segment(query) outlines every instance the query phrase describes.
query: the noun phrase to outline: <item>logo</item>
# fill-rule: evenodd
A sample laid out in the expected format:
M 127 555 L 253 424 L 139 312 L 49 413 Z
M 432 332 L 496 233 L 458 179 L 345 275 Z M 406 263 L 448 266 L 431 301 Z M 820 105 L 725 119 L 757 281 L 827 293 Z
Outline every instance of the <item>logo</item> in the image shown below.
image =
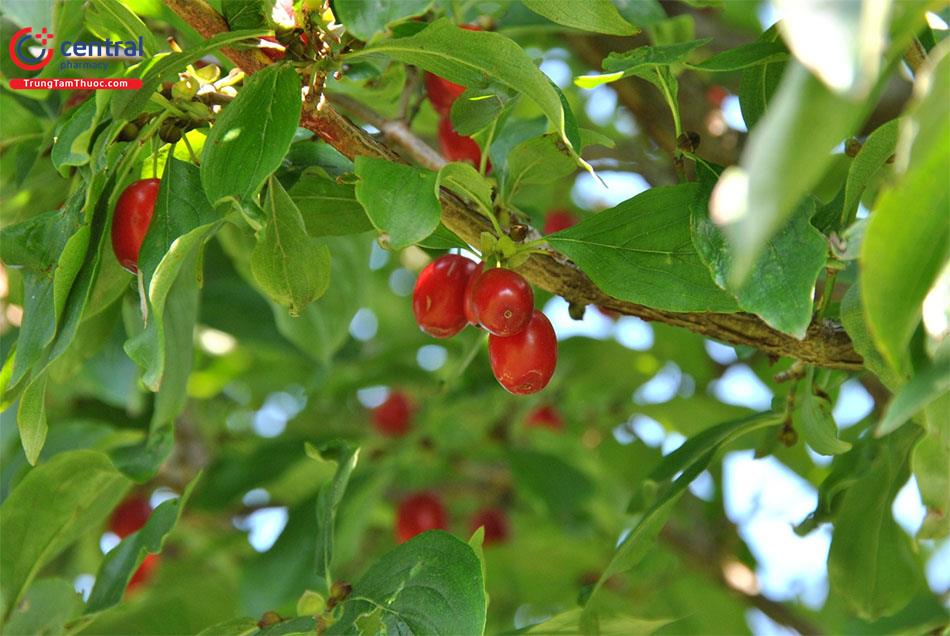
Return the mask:
M 34 39 L 44 47 L 50 40 L 54 38 L 54 34 L 48 33 L 45 27 L 36 35 L 32 36 L 32 27 L 25 27 L 14 34 L 10 41 L 9 50 L 12 60 L 19 68 L 30 71 L 38 70 L 49 64 L 54 54 L 54 48 L 43 48 L 40 57 L 33 57 L 27 46 L 28 42 Z

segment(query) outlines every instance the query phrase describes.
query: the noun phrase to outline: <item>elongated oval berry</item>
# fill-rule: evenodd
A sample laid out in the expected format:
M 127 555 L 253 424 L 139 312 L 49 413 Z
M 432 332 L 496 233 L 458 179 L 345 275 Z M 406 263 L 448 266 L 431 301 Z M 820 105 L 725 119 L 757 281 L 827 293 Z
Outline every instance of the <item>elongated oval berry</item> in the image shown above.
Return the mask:
M 544 314 L 535 310 L 526 329 L 514 336 L 506 337 L 489 335 L 489 355 L 492 371 L 499 383 L 508 391 L 515 394 L 531 394 L 539 391 L 547 385 L 555 371 L 557 359 L 557 342 L 554 330 L 550 322 Z
M 476 262 L 459 255 L 449 254 L 440 257 L 425 267 L 420 274 L 416 282 L 413 293 L 413 310 L 418 325 L 425 332 L 437 338 L 448 338 L 462 330 L 467 323 L 464 310 L 464 294 L 469 278 L 476 267 Z
M 396 533 L 397 542 L 402 543 L 423 532 L 435 529 L 447 529 L 446 511 L 439 497 L 433 493 L 424 492 L 406 498 L 399 504 L 397 512 Z
M 523 277 L 515 271 L 503 268 L 494 268 L 483 272 L 474 283 L 471 293 L 472 303 L 477 320 L 489 333 L 499 336 L 512 336 L 524 330 L 530 321 L 534 310 L 534 299 L 532 287 Z
M 137 181 L 128 186 L 121 194 L 116 205 L 112 226 L 112 243 L 115 254 L 121 265 L 133 273 L 137 273 L 137 264 L 140 249 L 151 221 L 161 180 L 152 178 Z
M 467 320 L 471 325 L 479 326 L 477 315 L 474 304 L 473 294 L 475 283 L 483 272 L 484 267 L 484 263 L 478 263 L 475 269 L 469 278 L 469 282 L 466 286 L 464 293 L 464 312 Z
M 126 588 L 130 592 L 147 583 L 152 578 L 160 560 L 160 554 L 147 554 L 131 578 Z
M 372 411 L 374 427 L 383 435 L 393 437 L 403 436 L 408 432 L 411 422 L 412 406 L 406 395 L 399 391 L 392 391 L 387 399 Z
M 478 145 L 471 137 L 460 135 L 455 131 L 449 118 L 444 117 L 440 119 L 438 130 L 438 138 L 440 143 L 441 153 L 447 161 L 466 161 L 478 168 L 481 157 L 481 151 Z

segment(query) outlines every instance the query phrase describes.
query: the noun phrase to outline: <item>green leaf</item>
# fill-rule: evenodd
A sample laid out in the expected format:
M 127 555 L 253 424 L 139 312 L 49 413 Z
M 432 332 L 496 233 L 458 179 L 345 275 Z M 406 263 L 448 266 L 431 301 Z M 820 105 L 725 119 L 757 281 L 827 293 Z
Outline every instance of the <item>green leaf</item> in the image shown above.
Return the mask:
M 326 243 L 308 235 L 299 210 L 277 179 L 271 179 L 266 195 L 265 210 L 269 219 L 258 237 L 258 241 L 251 255 L 251 271 L 260 286 L 272 300 L 289 309 L 291 316 L 297 316 L 308 305 L 326 292 L 330 282 L 330 253 Z
M 850 164 L 846 183 L 844 203 L 840 218 L 846 220 L 855 218 L 862 194 L 874 175 L 885 165 L 887 161 L 894 153 L 897 144 L 899 120 L 892 120 L 879 127 L 869 135 L 858 154 Z
M 360 156 L 355 159 L 355 171 L 359 179 L 355 191 L 357 200 L 361 203 L 372 223 L 379 231 L 388 233 L 392 249 L 402 249 L 427 237 L 438 227 L 441 214 L 440 204 L 436 196 L 437 173 L 385 160 Z
M 814 285 L 826 262 L 827 240 L 809 223 L 814 211 L 814 201 L 809 197 L 786 226 L 768 242 L 768 248 L 758 257 L 755 267 L 756 274 L 740 285 L 734 285 L 728 276 L 735 256 L 722 234 L 708 216 L 708 197 L 716 174 L 701 164 L 697 167 L 700 187 L 690 209 L 691 237 L 697 252 L 709 269 L 716 284 L 733 295 L 741 309 L 758 315 L 770 326 L 801 339 L 805 336 L 812 319 Z
M 316 536 L 317 541 L 315 569 L 318 574 L 323 575 L 329 588 L 333 581 L 331 570 L 333 558 L 333 545 L 336 514 L 345 492 L 351 475 L 359 459 L 359 448 L 347 442 L 336 440 L 316 447 L 307 444 L 307 453 L 315 458 L 336 463 L 337 467 L 332 478 L 321 486 L 318 493 L 316 506 L 317 522 Z
M 872 3 L 865 3 L 858 0 L 838 0 L 834 2 L 819 0 L 776 0 L 776 9 L 781 12 L 782 18 L 779 27 L 789 47 L 797 59 L 836 93 L 847 93 L 856 98 L 867 96 L 876 81 L 882 65 L 882 57 L 888 41 L 888 28 L 891 0 L 884 0 Z
M 894 392 L 898 390 L 905 380 L 904 374 L 895 372 L 884 360 L 874 343 L 866 323 L 859 283 L 851 285 L 841 301 L 840 314 L 841 321 L 853 343 L 855 349 L 862 357 L 865 368 L 877 376 L 887 388 Z
M 437 174 L 437 188 L 444 187 L 468 200 L 477 204 L 483 214 L 493 213 L 492 202 L 492 185 L 470 164 L 466 162 L 451 162 L 444 165 Z
M 919 429 L 907 427 L 875 443 L 872 448 L 875 454 L 869 471 L 843 494 L 834 528 L 828 560 L 829 580 L 832 594 L 842 597 L 859 617 L 869 621 L 893 614 L 908 602 L 922 583 L 910 539 L 894 521 L 891 509 L 895 495 L 907 480 L 909 473 L 907 457 L 911 446 L 919 436 Z
M 730 72 L 744 69 L 754 66 L 786 61 L 789 57 L 787 47 L 780 41 L 758 41 L 744 44 L 717 54 L 698 64 L 686 64 L 691 68 L 698 70 L 710 72 Z
M 219 49 L 247 39 L 255 39 L 270 33 L 270 29 L 255 29 L 249 30 L 225 32 L 206 40 L 201 45 L 182 52 L 156 56 L 141 63 L 130 72 L 127 77 L 141 78 L 143 82 L 141 89 L 133 91 L 120 91 L 110 99 L 111 114 L 115 120 L 130 120 L 136 117 L 145 107 L 162 82 L 175 80 L 179 71 L 186 66 Z
M 166 164 L 154 209 L 153 216 L 139 252 L 138 267 L 143 275 L 145 289 L 149 288 L 152 279 L 160 263 L 173 244 L 175 240 L 200 226 L 212 223 L 220 218 L 208 201 L 201 184 L 199 170 L 195 165 L 172 158 Z
M 459 134 L 465 136 L 470 136 L 484 129 L 501 116 L 505 109 L 511 105 L 518 94 L 513 93 L 504 86 L 493 85 L 485 88 L 469 88 L 453 101 L 450 114 L 453 129 Z
M 200 476 L 200 474 L 188 484 L 181 496 L 163 502 L 151 512 L 147 522 L 141 529 L 126 537 L 104 557 L 97 572 L 94 586 L 88 599 L 84 613 L 88 615 L 103 611 L 119 603 L 134 573 L 148 554 L 159 554 L 167 536 L 174 528 Z
M 739 91 L 738 95 L 743 119 L 748 129 L 753 129 L 765 113 L 768 105 L 771 101 L 779 85 L 787 64 L 785 60 L 781 59 L 748 67 L 744 70 L 740 79 Z M 764 32 L 757 40 L 755 44 L 782 45 L 777 27 L 773 26 Z
M 16 546 L 16 550 L 4 549 L 0 555 L 0 579 L 3 583 L 3 617 L 9 616 L 40 569 L 91 527 L 98 527 L 124 494 L 129 484 L 102 452 L 88 450 L 76 450 L 58 454 L 48 461 L 30 470 L 0 507 L 0 543 L 6 546 Z
M 40 635 L 65 633 L 65 625 L 81 613 L 83 605 L 82 596 L 75 590 L 70 582 L 59 578 L 48 578 L 36 581 L 29 590 L 10 616 L 4 627 L 4 633 L 10 635 Z
M 50 155 L 54 167 L 64 176 L 68 176 L 69 166 L 78 166 L 85 165 L 90 159 L 89 148 L 98 114 L 96 100 L 89 99 L 77 107 L 58 123 L 54 135 L 55 140 Z
M 301 111 L 300 81 L 295 68 L 285 65 L 272 65 L 254 74 L 247 80 L 235 99 L 223 110 L 207 138 L 201 160 L 201 180 L 208 198 L 213 203 L 230 196 L 244 201 L 257 193 L 268 176 L 278 168 L 288 151 L 297 129 Z
M 582 618 L 583 624 L 588 624 L 592 620 L 593 600 L 606 581 L 616 574 L 634 568 L 653 547 L 654 542 L 676 503 L 691 482 L 703 471 L 722 449 L 735 440 L 758 429 L 778 424 L 782 417 L 771 413 L 763 413 L 715 426 L 689 439 L 677 449 L 665 457 L 647 479 L 657 488 L 655 497 L 637 523 L 618 546 L 613 557 L 601 575 L 589 597 Z
M 934 360 L 931 364 L 916 372 L 908 383 L 901 388 L 889 403 L 883 417 L 875 430 L 875 435 L 879 437 L 889 434 L 900 427 L 930 404 L 950 391 L 950 358 L 945 355 Z
M 21 443 L 29 465 L 35 465 L 45 442 L 48 430 L 45 405 L 47 379 L 48 375 L 44 372 L 30 382 L 20 397 L 17 412 L 17 422 Z
M 947 424 L 946 411 L 940 412 L 944 424 L 930 431 L 918 442 L 912 453 L 912 469 L 920 490 L 922 503 L 927 507 L 927 514 L 917 535 L 917 539 L 941 539 L 950 534 L 950 473 L 947 468 L 950 463 L 950 424 Z
M 267 11 L 268 7 L 273 8 L 274 4 L 273 0 L 221 0 L 221 12 L 227 23 L 230 30 L 269 28 Z
M 208 627 L 199 632 L 196 636 L 249 636 L 259 633 L 258 619 L 247 617 L 241 617 L 227 620 Z
M 902 127 L 899 149 L 898 166 L 909 166 L 895 186 L 881 194 L 869 221 L 862 246 L 860 280 L 868 326 L 881 353 L 893 369 L 900 370 L 906 365 L 907 347 L 921 317 L 923 300 L 947 261 L 950 229 L 946 212 L 950 206 L 950 194 L 945 183 L 933 176 L 950 172 L 950 123 L 945 116 L 945 106 L 950 99 L 950 50 L 944 45 L 942 57 L 931 61 L 932 65 L 920 73 L 915 84 L 917 102 Z M 942 108 L 944 115 L 937 115 Z
M 689 226 L 690 206 L 697 189 L 695 183 L 650 189 L 615 207 L 592 216 L 579 224 L 546 238 L 549 243 L 577 263 L 604 292 L 612 296 L 651 307 L 673 311 L 708 311 L 731 312 L 737 309 L 734 299 L 714 284 L 707 269 L 692 245 Z
M 575 513 L 583 508 L 594 492 L 594 485 L 584 473 L 555 455 L 529 450 L 512 450 L 509 457 L 512 474 L 519 491 L 536 498 L 553 514 L 564 515 Z
M 614 4 L 622 17 L 632 24 L 639 27 L 647 27 L 667 19 L 667 14 L 658 0 L 614 0 Z
M 575 84 L 582 88 L 589 89 L 627 77 L 637 76 L 657 84 L 656 73 L 659 69 L 684 62 L 694 50 L 709 43 L 709 38 L 680 43 L 656 46 L 642 46 L 625 53 L 611 53 L 603 62 L 603 68 L 610 73 L 575 77 Z
M 156 55 L 159 51 L 158 41 L 142 20 L 127 7 L 117 0 L 92 0 L 85 12 L 85 23 L 91 32 L 103 39 L 112 37 L 113 41 L 120 40 L 127 40 L 142 37 L 144 52 L 147 56 Z
M 41 214 L 15 225 L 4 228 L 0 255 L 6 265 L 21 268 L 24 289 L 23 318 L 17 340 L 17 353 L 10 380 L 10 387 L 18 384 L 41 358 L 44 350 L 56 336 L 57 323 L 66 306 L 68 295 L 82 265 L 90 239 L 90 229 L 83 223 L 82 212 L 85 190 L 80 188 L 69 200 L 62 210 Z
M 440 223 L 436 230 L 431 234 L 417 243 L 418 246 L 430 249 L 441 250 L 456 248 L 468 249 L 469 245 L 461 239 L 453 232 Z
M 363 208 L 356 199 L 353 185 L 340 183 L 328 177 L 319 168 L 311 168 L 304 171 L 288 193 L 298 208 L 304 221 L 307 233 L 314 237 L 355 234 L 370 230 L 372 226 Z
M 600 636 L 628 636 L 633 634 L 642 635 L 651 634 L 666 625 L 672 623 L 675 619 L 651 618 L 642 618 L 630 615 L 598 615 L 596 617 L 596 633 Z M 538 636 L 547 635 L 561 635 L 565 636 L 583 633 L 580 622 L 583 609 L 572 609 L 530 627 L 524 633 Z
M 347 31 L 360 40 L 369 41 L 377 34 L 385 30 L 388 25 L 402 19 L 421 15 L 426 12 L 433 0 L 401 0 L 397 2 L 389 2 L 385 0 L 335 0 L 333 7 L 339 22 L 343 24 Z
M 565 115 L 561 101 L 554 86 L 519 45 L 508 38 L 496 33 L 471 31 L 459 28 L 444 18 L 434 22 L 415 35 L 383 41 L 358 52 L 349 54 L 348 59 L 379 53 L 385 54 L 405 63 L 412 64 L 462 86 L 471 87 L 484 87 L 490 82 L 496 82 L 515 92 L 523 93 L 537 105 L 571 147 L 578 151 L 579 140 L 571 138 L 565 128 Z
M 487 602 L 479 559 L 471 547 L 449 533 L 436 530 L 420 534 L 380 558 L 353 586 L 352 594 L 343 606 L 343 612 L 338 621 L 329 628 L 328 634 L 353 633 L 356 620 L 380 606 L 384 608 L 382 620 L 388 633 L 446 635 L 481 634 L 485 629 Z
M 810 369 L 802 388 L 799 393 L 799 407 L 795 413 L 797 426 L 806 441 L 815 452 L 824 455 L 833 455 L 846 452 L 851 449 L 851 444 L 839 439 L 837 426 L 832 416 L 832 404 L 826 396 L 816 394 L 812 388 L 814 370 Z
M 507 158 L 507 169 L 504 185 L 504 198 L 509 201 L 515 196 L 522 186 L 534 184 L 545 184 L 560 180 L 574 173 L 576 166 L 571 151 L 556 134 L 550 133 L 545 135 L 523 141 L 512 149 Z
M 587 0 L 583 2 L 577 2 L 573 0 L 524 0 L 524 5 L 533 12 L 559 24 L 584 31 L 621 36 L 634 35 L 640 31 L 624 19 L 610 0 Z
M 794 63 L 786 73 L 769 111 L 751 134 L 738 167 L 731 167 L 724 172 L 712 198 L 710 207 L 713 219 L 722 227 L 733 249 L 731 281 L 737 285 L 746 280 L 768 241 L 786 225 L 804 196 L 817 184 L 832 161 L 832 151 L 860 120 L 864 106 L 833 94 L 801 66 Z

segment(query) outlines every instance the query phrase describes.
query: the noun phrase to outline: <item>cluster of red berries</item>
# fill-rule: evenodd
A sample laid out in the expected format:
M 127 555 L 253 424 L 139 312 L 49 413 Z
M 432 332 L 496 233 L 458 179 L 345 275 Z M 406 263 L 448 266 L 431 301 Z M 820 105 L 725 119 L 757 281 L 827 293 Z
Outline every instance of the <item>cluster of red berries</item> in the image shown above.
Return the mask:
M 425 73 L 425 86 L 428 97 L 433 107 L 440 117 L 438 128 L 438 138 L 442 155 L 449 161 L 466 161 L 478 168 L 481 157 L 481 150 L 476 142 L 470 137 L 458 134 L 454 129 L 450 117 L 451 106 L 459 96 L 465 91 L 465 87 L 454 83 L 431 73 Z M 464 30 L 479 31 L 480 27 L 473 25 L 460 25 Z
M 492 370 L 499 383 L 512 394 L 529 394 L 538 392 L 548 384 L 555 370 L 557 358 L 557 341 L 553 327 L 545 315 L 534 308 L 534 296 L 530 284 L 517 272 L 501 267 L 488 269 L 460 255 L 451 254 L 440 257 L 425 267 L 417 279 L 413 293 L 413 309 L 417 323 L 423 331 L 437 338 L 448 338 L 458 333 L 469 323 L 489 331 L 489 357 Z
M 448 530 L 447 512 L 440 498 L 433 492 L 421 492 L 404 499 L 398 504 L 396 526 L 396 541 L 402 543 L 423 532 L 436 529 Z M 478 512 L 470 519 L 469 530 L 472 534 L 480 527 L 484 527 L 484 546 L 503 543 L 509 538 L 509 523 L 503 510 L 493 507 L 485 507 Z
M 123 539 L 141 529 L 149 519 L 152 509 L 147 499 L 141 496 L 131 496 L 124 501 L 114 510 L 109 523 L 109 529 Z M 153 575 L 159 563 L 159 554 L 148 554 L 133 575 L 128 584 L 127 590 L 130 591 L 147 582 Z

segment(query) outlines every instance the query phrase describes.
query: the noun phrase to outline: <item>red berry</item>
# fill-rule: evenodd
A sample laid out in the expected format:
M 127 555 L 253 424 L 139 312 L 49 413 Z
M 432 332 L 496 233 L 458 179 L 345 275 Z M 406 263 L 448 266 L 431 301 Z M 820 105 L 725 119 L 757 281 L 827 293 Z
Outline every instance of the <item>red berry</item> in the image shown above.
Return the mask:
M 550 322 L 544 314 L 536 309 L 525 331 L 509 337 L 502 337 L 493 335 L 489 336 L 489 353 L 491 368 L 496 378 L 505 389 L 514 394 L 531 394 L 539 391 L 547 385 L 554 373 L 557 360 L 557 342 L 554 330 Z
M 550 211 L 546 217 L 543 227 L 542 233 L 546 235 L 554 233 L 571 227 L 577 224 L 577 218 L 567 210 L 560 209 Z
M 508 337 L 523 331 L 531 320 L 534 307 L 534 296 L 530 284 L 517 272 L 503 268 L 493 268 L 482 273 L 474 283 L 471 295 L 475 315 L 482 326 L 493 335 Z
M 722 103 L 730 94 L 728 90 L 719 85 L 712 85 L 707 88 L 706 94 L 706 98 L 710 105 L 717 108 L 721 107 Z
M 140 249 L 152 218 L 161 180 L 152 178 L 139 180 L 131 184 L 121 194 L 116 205 L 112 226 L 112 241 L 114 252 L 121 265 L 133 273 L 137 272 L 137 263 Z
M 376 429 L 383 435 L 393 437 L 403 436 L 408 432 L 411 422 L 412 406 L 406 395 L 398 391 L 392 391 L 384 402 L 373 410 L 373 422 Z
M 467 161 L 476 167 L 480 165 L 481 151 L 477 143 L 470 137 L 460 135 L 454 131 L 449 117 L 444 117 L 439 121 L 438 136 L 442 155 L 449 161 Z
M 561 431 L 564 427 L 564 421 L 556 409 L 549 405 L 545 405 L 537 408 L 530 413 L 526 420 L 526 427 L 537 427 L 548 428 L 555 431 Z
M 405 498 L 398 506 L 396 529 L 396 539 L 400 544 L 423 532 L 435 529 L 447 529 L 446 512 L 440 499 L 434 493 L 422 493 Z
M 484 263 L 478 263 L 475 269 L 471 275 L 464 291 L 464 312 L 467 320 L 471 325 L 479 326 L 477 315 L 474 304 L 473 293 L 475 283 L 482 273 L 484 267 Z
M 425 86 L 428 97 L 433 107 L 438 114 L 444 117 L 448 117 L 451 107 L 454 102 L 464 91 L 465 87 L 447 80 L 431 73 L 426 73 L 425 78 Z
M 147 499 L 141 496 L 132 496 L 123 501 L 114 511 L 110 519 L 109 529 L 121 538 L 127 537 L 143 527 L 151 514 L 152 509 Z
M 159 562 L 159 554 L 147 554 L 146 556 L 133 575 L 128 584 L 127 590 L 131 591 L 139 586 L 148 582 L 154 574 Z
M 509 527 L 507 518 L 505 514 L 501 509 L 495 508 L 484 508 L 473 517 L 470 524 L 470 532 L 474 533 L 479 527 L 484 527 L 484 546 L 503 543 L 507 541 L 509 534 Z
M 464 311 L 464 292 L 470 276 L 477 266 L 475 262 L 460 255 L 450 254 L 438 258 L 424 268 L 417 279 L 413 293 L 413 309 L 417 323 L 423 331 L 437 338 L 448 338 L 462 330 L 467 323 Z

